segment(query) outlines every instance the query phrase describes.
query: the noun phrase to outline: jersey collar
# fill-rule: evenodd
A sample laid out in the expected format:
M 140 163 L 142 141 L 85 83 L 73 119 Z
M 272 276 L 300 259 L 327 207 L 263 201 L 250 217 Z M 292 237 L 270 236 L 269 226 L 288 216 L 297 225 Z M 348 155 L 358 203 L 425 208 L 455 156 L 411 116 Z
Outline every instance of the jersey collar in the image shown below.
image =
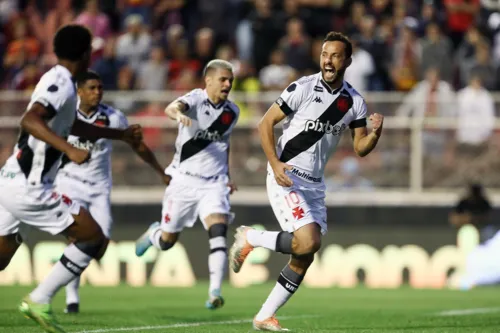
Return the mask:
M 343 81 L 341 86 L 338 88 L 334 90 L 324 81 L 322 77 L 322 73 L 320 72 L 319 74 L 321 83 L 329 93 L 334 95 L 338 93 L 340 90 L 344 88 L 345 82 L 346 81 Z
M 206 102 L 210 104 L 214 109 L 219 109 L 223 106 L 225 105 L 226 101 L 223 101 L 219 103 L 216 105 L 210 100 L 206 91 L 206 89 L 203 89 L 206 100 Z

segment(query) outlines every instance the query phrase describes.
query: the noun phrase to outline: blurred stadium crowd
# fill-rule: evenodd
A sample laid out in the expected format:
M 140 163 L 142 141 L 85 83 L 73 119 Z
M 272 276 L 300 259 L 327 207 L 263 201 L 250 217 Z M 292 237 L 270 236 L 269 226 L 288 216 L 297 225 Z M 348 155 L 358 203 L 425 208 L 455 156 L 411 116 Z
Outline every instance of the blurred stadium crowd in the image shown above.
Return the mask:
M 3 60 L 0 70 L 3 89 L 30 90 L 41 74 L 55 62 L 50 41 L 54 33 L 61 25 L 72 22 L 83 23 L 91 29 L 95 37 L 94 43 L 93 68 L 101 74 L 108 90 L 187 90 L 200 85 L 200 74 L 207 61 L 215 56 L 234 62 L 238 78 L 237 90 L 260 90 L 281 89 L 295 77 L 316 72 L 323 36 L 330 30 L 342 31 L 350 35 L 355 44 L 354 63 L 348 72 L 347 79 L 360 91 L 398 90 L 407 92 L 420 81 L 428 68 L 437 67 L 442 79 L 457 88 L 464 87 L 473 75 L 480 77 L 485 87 L 498 91 L 500 84 L 498 65 L 500 58 L 500 4 L 493 0 L 211 0 L 1 0 L 0 4 L 0 21 L 1 25 L 0 54 Z
M 422 135 L 424 186 L 462 186 L 467 173 L 472 170 L 490 185 L 500 186 L 500 176 L 496 176 L 498 134 L 493 125 L 497 110 L 492 92 L 500 89 L 500 2 L 493 0 L 101 0 L 0 0 L 0 57 L 0 88 L 4 90 L 30 92 L 46 69 L 53 65 L 55 60 L 50 41 L 56 30 L 66 23 L 77 22 L 88 26 L 94 35 L 92 66 L 102 77 L 106 90 L 122 92 L 119 98 L 105 100 L 129 115 L 164 117 L 163 109 L 168 101 L 153 103 L 146 96 L 141 102 L 136 95 L 127 97 L 130 91 L 183 92 L 203 85 L 201 75 L 204 65 L 214 57 L 231 61 L 235 69 L 234 91 L 259 98 L 255 101 L 235 100 L 242 110 L 241 125 L 257 118 L 269 107 L 270 101 L 259 99 L 261 92 L 279 92 L 297 77 L 318 72 L 322 39 L 329 30 L 342 31 L 350 36 L 354 44 L 353 63 L 344 77 L 361 93 L 396 91 L 405 93 L 405 99 L 368 101 L 370 112 L 380 112 L 387 116 L 416 117 L 458 117 L 458 129 L 427 128 Z M 352 156 L 351 140 L 343 139 L 338 155 L 327 168 L 327 174 L 337 174 L 328 181 L 332 191 L 345 187 L 369 189 L 375 186 L 408 187 L 410 179 L 411 130 L 404 128 L 387 130 L 379 148 L 361 165 Z M 242 171 L 236 175 L 246 185 L 264 185 L 265 162 L 255 130 L 251 125 L 235 131 L 234 167 Z M 155 184 L 154 176 L 146 175 L 142 163 L 132 163 L 126 151 L 114 160 L 113 170 L 123 176 L 117 182 L 132 185 Z M 145 134 L 148 143 L 166 163 L 172 155 L 175 130 L 148 128 Z M 10 154 L 16 133 L 1 130 L 0 161 Z M 0 115 L 17 116 L 22 114 L 26 104 L 1 101 Z

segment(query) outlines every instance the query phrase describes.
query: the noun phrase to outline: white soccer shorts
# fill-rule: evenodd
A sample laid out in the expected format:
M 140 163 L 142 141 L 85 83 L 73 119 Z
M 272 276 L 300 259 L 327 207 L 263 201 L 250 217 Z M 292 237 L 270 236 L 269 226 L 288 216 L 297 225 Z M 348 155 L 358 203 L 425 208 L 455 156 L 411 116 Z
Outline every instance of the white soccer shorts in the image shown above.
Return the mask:
M 230 190 L 225 182 L 210 183 L 205 186 L 190 186 L 180 181 L 176 181 L 174 177 L 165 191 L 162 206 L 162 214 L 161 227 L 163 231 L 170 233 L 176 233 L 180 232 L 185 228 L 194 226 L 198 217 L 199 217 L 205 229 L 207 229 L 205 219 L 212 214 L 223 214 L 228 215 L 228 223 L 232 222 L 234 217 L 230 210 L 229 194 Z
M 73 215 L 78 215 L 80 210 L 79 204 L 64 196 L 57 192 L 53 186 L 41 185 L 38 187 L 31 186 L 27 187 L 19 181 L 12 180 L 6 181 L 4 180 L 0 182 L 0 236 L 10 235 L 19 232 L 20 223 L 23 223 L 54 235 L 59 234 L 70 226 L 74 221 Z
M 110 190 L 110 185 L 94 183 L 90 181 L 86 181 L 68 176 L 63 172 L 60 172 L 56 179 L 56 190 L 60 193 L 64 194 L 83 207 L 88 210 L 94 219 L 101 228 L 105 236 L 110 240 L 113 221 L 111 211 Z
M 324 184 L 311 184 L 288 173 L 288 175 L 294 183 L 291 187 L 283 187 L 278 185 L 272 172 L 268 171 L 266 183 L 269 200 L 274 213 L 281 227 L 284 231 L 293 232 L 305 225 L 312 223 L 317 223 L 321 228 L 322 235 L 327 233 L 325 197 L 325 188 Z

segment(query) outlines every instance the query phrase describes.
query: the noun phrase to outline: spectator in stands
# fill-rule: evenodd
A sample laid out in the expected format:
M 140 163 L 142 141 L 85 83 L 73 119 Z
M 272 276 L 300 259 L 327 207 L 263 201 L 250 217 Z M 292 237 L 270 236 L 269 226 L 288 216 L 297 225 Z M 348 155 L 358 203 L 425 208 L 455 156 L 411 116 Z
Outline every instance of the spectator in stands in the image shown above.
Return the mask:
M 446 10 L 448 20 L 447 21 L 447 29 L 455 49 L 461 42 L 466 32 L 475 22 L 475 16 L 479 13 L 480 5 L 480 0 L 443 0 Z
M 53 51 L 52 39 L 58 29 L 63 26 L 69 24 L 73 22 L 75 17 L 75 13 L 73 9 L 71 4 L 71 0 L 57 0 L 55 8 L 49 11 L 43 23 L 45 25 L 42 27 L 43 39 L 45 43 L 45 53 L 49 55 L 51 58 L 55 58 Z
M 350 10 L 350 16 L 349 20 L 347 20 L 345 29 L 348 35 L 357 34 L 361 32 L 361 26 L 363 21 L 367 15 L 367 12 L 365 3 L 361 1 L 356 1 L 351 4 Z M 370 15 L 370 17 L 374 17 Z
M 390 48 L 387 42 L 376 33 L 376 22 L 374 17 L 370 15 L 365 15 L 360 22 L 360 34 L 358 37 L 358 41 L 359 47 L 367 51 L 373 59 L 375 69 L 373 75 L 370 76 L 368 80 L 367 90 L 374 91 L 388 90 L 391 85 L 388 70 L 390 66 Z
M 373 185 L 371 181 L 361 175 L 359 161 L 354 157 L 345 157 L 340 163 L 340 171 L 333 176 L 325 180 L 327 191 L 331 192 L 348 191 L 368 191 L 373 190 Z
M 161 43 L 166 51 L 166 55 L 167 59 L 171 60 L 175 53 L 176 49 L 181 42 L 184 37 L 185 30 L 183 26 L 178 24 L 173 25 L 169 26 L 165 33 Z
M 143 22 L 147 25 L 151 25 L 152 21 L 152 10 L 155 0 L 118 0 L 118 4 L 117 4 L 120 9 L 122 13 L 122 20 L 127 27 L 127 20 L 129 16 L 133 15 L 137 15 L 141 17 Z
M 368 89 L 369 81 L 371 75 L 375 73 L 375 67 L 373 57 L 365 50 L 359 46 L 360 36 L 355 35 L 351 38 L 353 54 L 352 52 L 352 63 L 345 72 L 344 79 L 348 82 L 360 93 L 364 95 Z
M 419 80 L 419 71 L 420 64 L 421 46 L 416 36 L 415 31 L 417 27 L 417 21 L 413 18 L 408 17 L 404 19 L 401 34 L 395 42 L 393 52 L 391 75 L 392 79 L 397 90 L 406 91 L 410 90 Z
M 261 86 L 263 90 L 278 90 L 280 91 L 284 89 L 293 81 L 294 81 L 295 73 L 294 69 L 292 67 L 285 63 L 285 55 L 283 51 L 279 48 L 274 50 L 271 54 L 270 64 L 265 67 L 260 71 L 259 76 Z
M 124 60 L 118 59 L 116 56 L 116 52 L 115 48 L 116 44 L 114 38 L 109 38 L 106 42 L 104 47 L 103 54 L 102 58 L 97 60 L 93 66 L 93 69 L 100 75 L 104 90 L 116 90 L 118 87 L 118 76 L 121 68 L 126 64 Z
M 308 68 L 310 60 L 310 38 L 305 34 L 302 20 L 295 18 L 291 18 L 286 24 L 286 34 L 282 39 L 279 46 L 283 49 L 285 56 L 285 62 L 300 73 L 304 71 Z
M 149 60 L 141 64 L 137 76 L 137 88 L 141 90 L 157 91 L 161 91 L 166 90 L 167 86 L 168 76 L 168 65 L 165 59 L 163 48 L 159 46 L 154 46 L 151 51 Z
M 29 62 L 36 62 L 41 52 L 41 45 L 35 38 L 28 35 L 27 22 L 23 19 L 21 19 L 16 21 L 13 34 L 13 39 L 7 46 L 3 62 L 4 67 L 8 70 L 8 79 L 12 79 L 19 71 L 21 71 L 25 64 Z
M 181 12 L 187 1 L 185 0 L 159 0 L 155 6 L 153 14 L 154 18 L 154 23 L 153 25 L 154 29 L 163 30 L 168 29 L 172 26 L 176 25 L 178 26 L 182 26 L 182 14 Z
M 462 83 L 462 88 L 467 82 L 467 74 L 470 69 L 471 64 L 474 60 L 476 51 L 479 44 L 486 42 L 484 37 L 481 34 L 476 26 L 473 25 L 468 28 L 464 38 L 456 51 L 455 56 L 455 62 L 459 68 L 460 79 Z
M 36 85 L 41 78 L 42 74 L 38 67 L 36 62 L 28 62 L 20 72 L 14 77 L 13 81 L 12 88 L 16 90 L 28 92 L 29 93 L 33 91 Z
M 495 108 L 494 101 L 491 95 L 482 85 L 480 76 L 472 74 L 469 85 L 461 90 L 457 94 L 457 109 L 458 125 L 456 133 L 457 148 L 456 152 L 458 156 L 462 156 L 469 161 L 485 153 L 487 149 L 494 130 L 495 116 Z M 459 161 L 461 162 L 469 163 L 466 161 Z
M 215 40 L 214 31 L 209 28 L 202 28 L 196 33 L 194 50 L 195 52 L 194 57 L 199 61 L 201 66 L 199 71 L 198 71 L 197 75 L 201 77 L 203 69 L 209 61 L 213 59 L 215 54 Z
M 135 14 L 127 17 L 125 23 L 128 31 L 117 39 L 116 53 L 118 58 L 124 61 L 135 71 L 139 69 L 141 62 L 147 58 L 151 49 L 151 35 L 146 30 L 143 24 L 143 18 L 139 15 Z
M 458 228 L 464 225 L 469 224 L 477 228 L 480 234 L 480 241 L 483 243 L 491 238 L 496 232 L 498 228 L 491 220 L 492 207 L 486 195 L 485 195 L 483 186 L 478 183 L 474 183 L 469 186 L 466 196 L 462 197 L 453 210 L 449 215 L 449 223 L 453 226 Z
M 490 46 L 486 43 L 479 43 L 476 47 L 474 59 L 470 63 L 466 64 L 467 70 L 463 79 L 464 83 L 470 81 L 472 75 L 478 76 L 480 79 L 484 88 L 488 90 L 493 90 L 497 87 L 496 69 L 491 60 L 490 53 Z
M 442 35 L 441 30 L 437 23 L 433 22 L 429 22 L 427 25 L 425 38 L 422 39 L 422 47 L 421 45 L 422 53 L 420 67 L 420 72 L 425 73 L 429 67 L 438 67 L 441 79 L 451 83 L 452 79 L 452 62 L 450 61 L 452 54 L 452 44 L 448 37 Z
M 449 118 L 455 116 L 455 94 L 451 85 L 447 82 L 440 79 L 438 68 L 429 68 L 426 73 L 426 79 L 418 83 L 405 97 L 403 102 L 396 112 L 396 116 L 409 117 L 416 117 L 420 118 L 427 117 L 440 117 Z M 446 132 L 439 128 L 431 127 L 424 130 L 423 137 L 424 153 L 426 158 L 443 160 L 443 157 L 448 147 L 448 136 Z
M 252 28 L 252 60 L 256 71 L 260 71 L 268 62 L 271 51 L 275 48 L 283 34 L 285 23 L 283 19 L 274 15 L 273 14 L 271 0 L 255 0 L 255 8 L 250 17 L 251 26 Z
M 98 0 L 87 0 L 86 2 L 84 11 L 76 17 L 75 22 L 79 24 L 85 25 L 92 32 L 94 39 L 98 38 L 102 40 L 106 40 L 110 36 L 111 32 L 110 23 L 107 15 L 100 11 L 99 8 Z
M 189 53 L 188 42 L 185 40 L 180 40 L 177 45 L 172 58 L 169 64 L 169 75 L 168 79 L 171 84 L 175 84 L 181 75 L 181 73 L 184 69 L 188 69 L 197 73 L 203 69 L 200 62 L 196 59 L 190 58 Z

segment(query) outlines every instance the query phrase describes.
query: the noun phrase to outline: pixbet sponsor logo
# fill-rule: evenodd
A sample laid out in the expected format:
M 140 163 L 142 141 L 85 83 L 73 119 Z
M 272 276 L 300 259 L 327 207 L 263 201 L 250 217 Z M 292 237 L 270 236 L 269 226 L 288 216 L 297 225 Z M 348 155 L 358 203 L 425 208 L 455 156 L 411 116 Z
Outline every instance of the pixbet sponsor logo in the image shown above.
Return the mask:
M 341 125 L 336 125 L 330 124 L 330 120 L 325 123 L 321 122 L 318 119 L 314 121 L 310 120 L 306 121 L 305 126 L 305 132 L 313 131 L 318 132 L 329 134 L 332 134 L 336 136 L 340 135 L 344 130 L 345 130 L 346 126 L 343 122 Z
M 200 130 L 199 130 L 195 133 L 194 140 L 200 140 L 217 141 L 221 141 L 222 139 L 222 137 L 218 131 Z

